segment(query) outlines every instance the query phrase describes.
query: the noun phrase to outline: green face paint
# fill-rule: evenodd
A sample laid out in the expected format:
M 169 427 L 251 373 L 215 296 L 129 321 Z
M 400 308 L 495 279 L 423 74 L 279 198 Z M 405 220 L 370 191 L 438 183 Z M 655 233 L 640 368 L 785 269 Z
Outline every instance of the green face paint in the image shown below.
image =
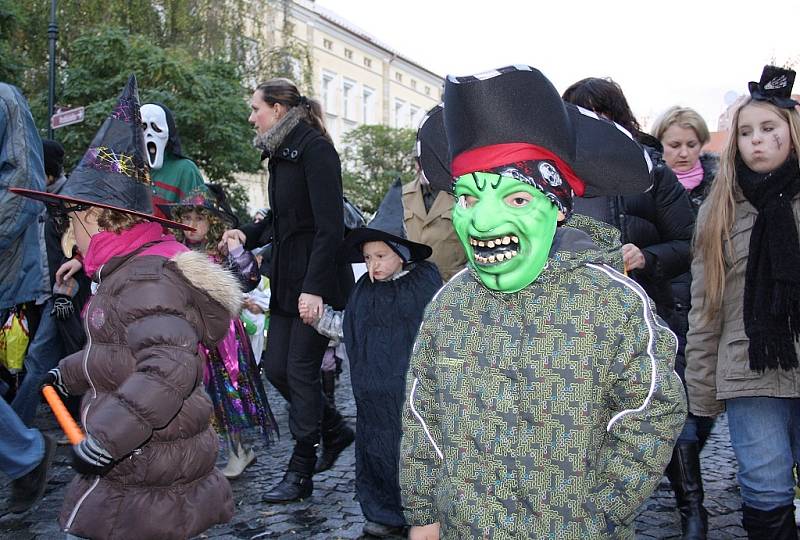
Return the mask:
M 541 273 L 546 263 L 553 241 L 558 219 L 558 211 L 555 205 L 536 188 L 512 178 L 492 173 L 477 172 L 463 175 L 457 179 L 453 190 L 457 200 L 453 213 L 453 225 L 467 256 L 469 264 L 473 267 L 482 283 L 489 289 L 507 293 L 519 291 L 534 281 Z

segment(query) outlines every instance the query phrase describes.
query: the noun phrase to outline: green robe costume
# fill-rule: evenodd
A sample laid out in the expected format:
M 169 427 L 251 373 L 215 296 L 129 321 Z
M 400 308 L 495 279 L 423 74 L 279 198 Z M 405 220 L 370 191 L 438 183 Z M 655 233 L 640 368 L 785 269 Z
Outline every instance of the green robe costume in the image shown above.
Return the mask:
M 158 215 L 163 215 L 158 205 L 175 203 L 179 202 L 195 190 L 203 188 L 204 180 L 196 164 L 188 158 L 180 158 L 167 151 L 164 156 L 162 168 L 151 170 L 153 201 L 154 212 Z
M 406 517 L 412 526 L 440 522 L 442 539 L 489 538 L 577 539 L 632 538 L 635 512 L 658 484 L 685 419 L 686 403 L 683 388 L 673 369 L 676 341 L 639 285 L 612 268 L 619 265 L 619 244 L 598 247 L 586 232 L 573 227 L 588 227 L 595 238 L 602 229 L 586 218 L 575 216 L 569 226 L 559 227 L 545 269 L 533 283 L 516 293 L 494 292 L 483 285 L 469 268 L 456 275 L 428 305 L 412 356 L 404 411 L 400 477 Z

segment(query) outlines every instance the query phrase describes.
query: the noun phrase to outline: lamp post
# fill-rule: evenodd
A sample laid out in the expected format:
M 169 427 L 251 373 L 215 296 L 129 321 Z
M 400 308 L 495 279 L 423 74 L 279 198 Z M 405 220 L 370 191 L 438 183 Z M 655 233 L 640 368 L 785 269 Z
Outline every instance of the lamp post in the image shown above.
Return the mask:
M 56 66 L 55 53 L 56 55 L 56 44 L 58 33 L 58 27 L 56 21 L 56 6 L 57 0 L 51 0 L 50 23 L 48 27 L 49 55 L 49 81 L 48 104 L 48 138 L 53 140 L 53 130 L 51 120 L 54 113 L 55 99 L 55 88 Z

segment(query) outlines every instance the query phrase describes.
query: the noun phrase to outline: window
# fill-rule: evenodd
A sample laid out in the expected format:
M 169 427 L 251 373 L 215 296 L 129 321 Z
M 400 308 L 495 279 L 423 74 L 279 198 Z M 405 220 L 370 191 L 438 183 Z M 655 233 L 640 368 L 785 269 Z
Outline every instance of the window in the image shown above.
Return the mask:
M 323 72 L 322 77 L 322 105 L 327 113 L 335 115 L 336 113 L 335 106 L 334 83 L 336 75 L 330 72 Z
M 397 128 L 405 127 L 404 125 L 404 121 L 408 122 L 407 121 L 407 117 L 405 118 L 403 112 L 405 108 L 405 102 L 399 99 L 395 99 L 394 110 L 394 127 Z
M 323 39 L 323 47 L 328 50 L 333 50 L 333 43 L 331 40 L 327 39 Z
M 344 54 L 347 59 L 352 60 L 353 58 L 353 51 L 345 48 L 344 50 Z
M 425 95 L 427 95 L 429 96 L 431 92 L 431 87 L 426 85 L 425 88 Z
M 412 89 L 416 89 L 417 87 L 417 81 L 413 79 L 411 81 L 411 85 Z
M 364 57 L 363 62 L 364 66 L 368 68 L 371 68 L 372 66 L 372 61 L 370 58 Z
M 370 124 L 374 123 L 374 90 L 366 86 L 363 86 L 362 91 L 362 122 L 365 124 Z
M 395 72 L 395 78 L 397 81 L 402 83 L 403 79 L 403 77 L 402 73 L 398 72 Z
M 413 128 L 417 128 L 421 119 L 420 115 L 421 109 L 417 106 L 411 104 L 409 114 L 409 127 Z
M 347 119 L 354 119 L 355 113 L 354 99 L 355 93 L 355 81 L 348 80 L 344 80 L 342 88 L 343 106 L 343 116 Z

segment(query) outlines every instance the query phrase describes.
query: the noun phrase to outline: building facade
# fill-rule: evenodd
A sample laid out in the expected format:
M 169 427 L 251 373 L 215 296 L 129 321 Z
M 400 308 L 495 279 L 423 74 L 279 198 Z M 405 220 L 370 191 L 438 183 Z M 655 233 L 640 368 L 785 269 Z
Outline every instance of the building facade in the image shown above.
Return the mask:
M 280 9 L 271 10 L 263 16 L 270 18 L 261 29 L 262 39 L 267 43 L 276 43 L 282 39 L 278 28 L 286 28 L 287 17 L 293 39 L 305 46 L 310 54 L 314 97 L 320 101 L 325 112 L 326 125 L 338 150 L 342 151 L 344 134 L 362 124 L 380 124 L 398 128 L 416 128 L 427 111 L 442 100 L 443 77 L 429 70 L 386 45 L 353 24 L 310 0 L 283 0 Z M 266 205 L 266 182 L 263 175 L 241 175 L 240 181 L 247 187 L 252 210 Z M 301 80 L 303 68 L 298 61 L 296 79 Z M 254 46 L 260 45 L 257 37 Z

